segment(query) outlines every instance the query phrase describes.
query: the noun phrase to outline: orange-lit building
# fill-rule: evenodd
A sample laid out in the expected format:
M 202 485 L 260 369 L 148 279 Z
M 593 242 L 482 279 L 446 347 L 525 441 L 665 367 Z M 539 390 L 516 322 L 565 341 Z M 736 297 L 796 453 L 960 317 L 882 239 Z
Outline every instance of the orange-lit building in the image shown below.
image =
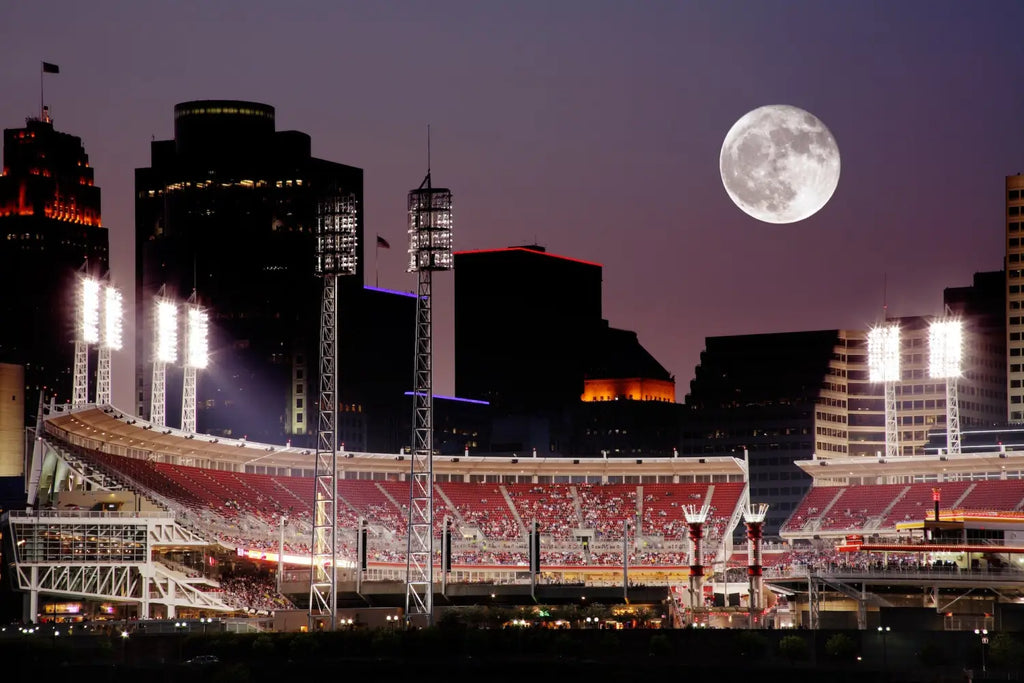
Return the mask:
M 602 316 L 602 265 L 547 252 L 543 246 L 529 245 L 495 249 L 455 253 L 455 335 L 456 391 L 459 396 L 488 400 L 494 421 L 491 449 L 495 451 L 536 452 L 540 455 L 669 455 L 678 440 L 678 413 L 673 376 L 643 347 L 634 331 L 613 328 Z
M 57 131 L 45 111 L 43 117 L 27 119 L 25 127 L 4 130 L 3 169 L 0 179 L 0 286 L 5 294 L 0 300 L 0 362 L 25 366 L 25 412 L 29 418 L 35 415 L 40 390 L 60 401 L 71 400 L 73 349 L 73 280 L 76 270 L 88 261 L 90 272 L 98 276 L 108 271 L 108 232 L 101 225 L 100 189 L 94 185 L 94 174 L 80 137 Z

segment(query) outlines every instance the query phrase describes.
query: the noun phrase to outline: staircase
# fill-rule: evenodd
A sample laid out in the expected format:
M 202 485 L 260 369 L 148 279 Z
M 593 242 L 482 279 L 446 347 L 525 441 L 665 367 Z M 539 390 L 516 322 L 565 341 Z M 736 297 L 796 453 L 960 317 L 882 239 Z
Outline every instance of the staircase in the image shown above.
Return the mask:
M 573 506 L 577 521 L 576 528 L 583 528 L 584 523 L 584 519 L 580 502 L 580 497 L 577 488 L 574 486 L 570 486 L 569 491 L 573 501 Z
M 513 517 L 517 523 L 521 533 L 526 533 L 527 530 L 525 525 L 519 514 L 517 509 L 510 496 L 505 486 L 501 485 L 499 488 L 511 512 Z
M 845 487 L 838 487 L 836 494 L 826 506 L 818 512 L 816 517 L 808 519 L 805 529 L 810 530 L 816 530 L 821 528 L 821 521 L 826 518 L 827 514 L 834 506 L 845 491 Z M 812 528 L 807 529 L 807 525 L 813 524 Z
M 434 493 L 440 497 L 451 512 L 459 528 L 462 528 L 468 526 L 457 507 L 451 501 L 439 485 L 435 484 L 434 487 Z

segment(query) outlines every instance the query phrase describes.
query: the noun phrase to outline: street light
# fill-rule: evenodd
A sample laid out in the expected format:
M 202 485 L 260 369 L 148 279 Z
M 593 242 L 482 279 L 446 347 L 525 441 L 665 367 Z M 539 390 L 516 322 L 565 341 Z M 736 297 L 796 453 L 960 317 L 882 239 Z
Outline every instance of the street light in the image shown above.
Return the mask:
M 886 679 L 888 679 L 887 649 L 887 635 L 891 628 L 887 626 L 878 626 L 877 630 L 881 633 L 883 645 L 883 670 L 884 670 Z
M 988 633 L 988 629 L 975 629 L 974 633 L 980 636 L 981 648 L 981 656 L 982 670 L 983 672 L 987 671 L 986 664 L 986 646 L 989 642 Z

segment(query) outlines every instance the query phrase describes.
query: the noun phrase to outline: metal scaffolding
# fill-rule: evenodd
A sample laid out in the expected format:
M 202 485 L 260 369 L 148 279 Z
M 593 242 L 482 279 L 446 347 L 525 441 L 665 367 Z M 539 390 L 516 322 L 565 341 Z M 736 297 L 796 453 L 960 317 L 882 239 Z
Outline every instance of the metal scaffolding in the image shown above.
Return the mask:
M 409 271 L 418 273 L 415 343 L 415 363 L 413 397 L 413 421 L 409 509 L 407 535 L 406 610 L 407 625 L 416 620 L 430 626 L 433 618 L 433 569 L 432 376 L 432 272 L 451 270 L 453 265 L 452 246 L 452 195 L 448 189 L 431 187 L 430 169 L 419 188 L 409 193 Z
M 111 362 L 111 348 L 104 345 L 98 349 L 96 401 L 96 405 L 110 405 L 112 401 Z M 77 359 L 77 348 L 76 350 L 76 361 Z
M 310 577 L 309 630 L 335 630 L 337 623 L 337 494 L 336 470 L 337 466 L 337 335 L 338 277 L 356 274 L 357 236 L 357 216 L 355 195 L 349 194 L 329 197 L 319 203 L 317 218 L 317 251 L 316 272 L 323 280 L 320 327 L 320 361 L 313 514 L 312 564 Z
M 197 378 L 199 369 L 206 367 L 208 359 L 207 336 L 207 312 L 198 303 L 197 293 L 194 289 L 186 304 L 185 327 L 185 344 L 181 427 L 182 431 L 194 433 L 197 431 Z
M 76 408 L 85 405 L 88 401 L 88 345 L 83 341 L 75 340 L 73 378 L 72 407 Z
M 166 423 L 166 363 L 162 361 L 156 360 L 153 363 L 152 382 L 151 384 L 150 421 L 154 427 L 163 427 Z

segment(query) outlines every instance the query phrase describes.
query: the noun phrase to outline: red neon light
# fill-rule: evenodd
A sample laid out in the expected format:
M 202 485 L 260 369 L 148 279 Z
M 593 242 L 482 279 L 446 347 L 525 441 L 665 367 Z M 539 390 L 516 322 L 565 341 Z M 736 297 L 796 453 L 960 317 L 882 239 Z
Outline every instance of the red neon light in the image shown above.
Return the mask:
M 603 268 L 603 264 L 555 254 L 548 252 L 543 252 L 523 247 L 506 247 L 508 248 L 469 250 L 452 252 L 457 255 L 496 253 L 514 251 L 520 251 L 538 255 L 545 256 L 598 267 Z

